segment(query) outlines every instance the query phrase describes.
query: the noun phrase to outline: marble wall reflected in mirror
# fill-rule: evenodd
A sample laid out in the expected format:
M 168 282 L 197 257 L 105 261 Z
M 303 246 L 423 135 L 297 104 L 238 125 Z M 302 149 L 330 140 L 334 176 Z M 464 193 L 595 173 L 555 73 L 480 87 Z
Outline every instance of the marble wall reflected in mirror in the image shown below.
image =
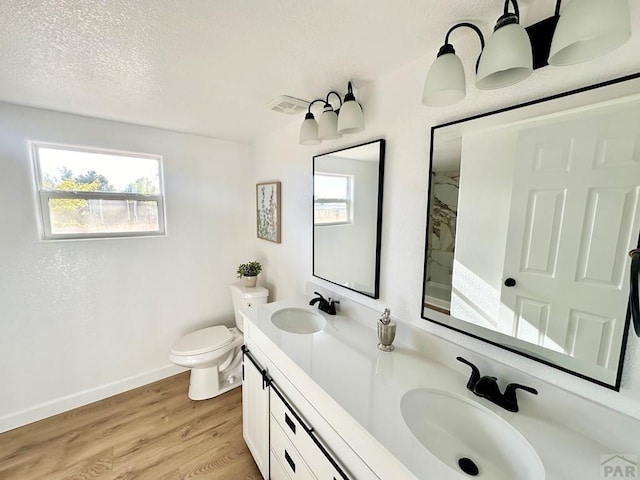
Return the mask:
M 432 128 L 429 212 L 423 292 L 423 317 L 446 326 L 548 364 L 613 389 L 618 389 L 628 329 L 629 262 L 628 251 L 638 246 L 640 227 L 640 99 L 640 77 L 636 75 L 505 110 Z
M 313 275 L 317 277 L 373 298 L 379 298 L 380 260 L 380 239 L 382 216 L 382 204 L 385 140 L 379 140 L 317 156 L 313 160 L 314 191 L 313 236 Z
M 446 314 L 450 313 L 450 305 L 455 247 L 460 169 L 458 160 L 458 165 L 448 165 L 443 162 L 439 163 L 431 172 L 429 229 L 427 245 L 428 249 L 427 258 L 427 297 L 424 301 L 432 308 L 437 309 Z

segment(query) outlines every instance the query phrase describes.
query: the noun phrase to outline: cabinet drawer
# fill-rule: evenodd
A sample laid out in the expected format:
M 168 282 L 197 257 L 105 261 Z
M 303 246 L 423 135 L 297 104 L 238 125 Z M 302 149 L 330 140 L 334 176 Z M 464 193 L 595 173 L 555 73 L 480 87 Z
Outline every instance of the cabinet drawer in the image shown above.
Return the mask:
M 318 480 L 346 480 L 346 477 L 339 472 L 328 458 L 329 453 L 322 450 L 316 443 L 312 437 L 313 434 L 305 429 L 311 430 L 312 426 L 307 424 L 303 426 L 302 422 L 305 422 L 299 414 L 295 413 L 285 404 L 273 387 L 270 391 L 270 405 L 272 429 L 273 429 L 273 423 L 277 423 L 279 428 L 281 429 L 289 440 L 295 447 Z
M 280 461 L 276 457 L 272 450 L 270 453 L 270 474 L 269 476 L 270 480 L 291 480 L 289 476 L 286 472 Z
M 300 442 L 307 443 L 306 441 L 313 443 L 305 429 L 311 429 L 311 425 L 303 425 L 301 421 L 302 417 L 297 412 L 295 413 L 284 403 L 276 391 L 277 385 L 272 385 L 273 388 L 270 391 L 270 410 L 271 414 L 280 425 L 285 433 L 303 454 L 303 446 Z
M 304 462 L 300 454 L 292 443 L 287 437 L 281 427 L 275 421 L 271 421 L 270 440 L 271 453 L 281 465 L 291 480 L 316 480 Z

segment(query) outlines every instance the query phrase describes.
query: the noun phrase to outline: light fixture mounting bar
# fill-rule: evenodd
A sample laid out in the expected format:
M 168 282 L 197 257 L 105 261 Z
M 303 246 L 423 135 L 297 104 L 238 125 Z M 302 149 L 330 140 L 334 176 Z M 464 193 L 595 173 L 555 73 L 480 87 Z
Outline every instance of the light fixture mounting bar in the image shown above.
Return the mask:
M 533 57 L 533 69 L 535 70 L 547 66 L 553 37 L 559 20 L 562 0 L 557 0 L 556 3 L 554 15 L 525 28 L 526 31 L 531 41 Z
M 547 66 L 553 37 L 557 25 L 559 20 L 559 15 L 554 15 L 525 28 L 531 42 L 533 58 L 533 69 L 535 70 Z

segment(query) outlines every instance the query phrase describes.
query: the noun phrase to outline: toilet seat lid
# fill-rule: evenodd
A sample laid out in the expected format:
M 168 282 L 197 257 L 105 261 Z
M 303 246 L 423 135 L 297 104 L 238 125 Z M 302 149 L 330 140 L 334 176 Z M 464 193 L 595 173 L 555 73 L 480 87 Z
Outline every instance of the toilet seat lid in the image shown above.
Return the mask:
M 219 349 L 228 345 L 233 341 L 233 335 L 225 325 L 210 327 L 193 332 L 183 337 L 172 346 L 171 353 L 175 355 L 195 355 Z

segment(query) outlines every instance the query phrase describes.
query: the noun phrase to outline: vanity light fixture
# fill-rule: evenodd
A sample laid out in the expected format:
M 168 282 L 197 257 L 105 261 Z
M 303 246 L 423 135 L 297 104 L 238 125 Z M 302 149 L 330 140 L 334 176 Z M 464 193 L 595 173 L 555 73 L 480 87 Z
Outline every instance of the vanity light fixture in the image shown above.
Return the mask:
M 527 78 L 533 70 L 548 65 L 570 65 L 587 61 L 609 53 L 626 42 L 631 37 L 630 14 L 628 0 L 571 0 L 561 12 L 561 0 L 557 0 L 554 15 L 526 28 L 520 26 L 520 14 L 517 0 L 505 0 L 503 15 L 498 19 L 493 32 L 485 44 L 481 33 L 475 25 L 468 23 L 458 23 L 448 31 L 445 41 L 427 75 L 422 102 L 428 106 L 446 106 L 462 100 L 466 93 L 463 65 L 449 42 L 449 33 L 461 26 L 471 27 L 480 37 L 482 50 L 476 64 L 476 88 L 483 90 L 500 88 L 512 85 Z M 509 12 L 509 4 L 513 5 L 514 13 Z
M 549 58 L 549 65 L 570 65 L 587 61 L 609 53 L 624 44 L 631 37 L 630 13 L 628 0 L 571 0 L 560 15 L 559 8 L 560 0 L 557 1 L 556 14 L 559 18 L 551 46 Z
M 516 0 L 506 0 L 504 7 L 504 13 L 497 21 L 493 32 L 481 53 L 477 70 L 477 76 L 476 87 L 483 90 L 501 88 L 515 84 L 529 77 L 533 71 L 533 56 L 531 42 L 525 30 L 520 24 L 519 6 Z M 514 7 L 514 13 L 510 13 L 508 9 L 510 1 Z
M 333 91 L 332 91 L 327 94 L 324 108 L 319 120 L 318 133 L 318 138 L 321 140 L 327 140 L 336 139 L 342 137 L 342 133 L 338 131 L 339 118 L 338 113 L 340 111 L 343 104 L 340 95 Z M 332 94 L 335 95 L 340 103 L 340 107 L 335 112 L 333 107 L 329 102 L 329 98 Z
M 322 100 L 317 99 L 309 104 L 307 113 L 300 129 L 299 140 L 299 144 L 307 146 L 316 145 L 322 142 L 318 136 L 318 130 L 319 126 L 311 110 L 312 105 L 317 102 L 325 102 Z
M 350 134 L 362 132 L 364 129 L 364 120 L 362 108 L 360 104 L 356 100 L 352 90 L 352 86 L 351 82 L 348 82 L 348 91 L 344 99 L 340 113 L 338 117 L 338 132 L 346 134 Z
M 355 98 L 352 88 L 351 82 L 348 82 L 348 90 L 343 101 L 339 94 L 334 91 L 330 91 L 327 95 L 325 99 L 316 99 L 309 103 L 308 110 L 300 129 L 299 143 L 306 146 L 319 144 L 324 140 L 329 140 L 339 138 L 344 134 L 358 133 L 364 130 L 364 119 L 362 108 Z M 312 106 L 319 101 L 324 104 L 319 123 L 316 120 L 314 115 L 311 111 Z M 340 105 L 336 110 L 330 102 L 331 95 L 337 96 Z
M 425 83 L 422 102 L 426 105 L 431 106 L 446 106 L 457 102 L 463 99 L 466 95 L 466 81 L 464 69 L 461 60 L 455 53 L 455 49 L 449 42 L 449 36 L 454 30 L 464 27 L 470 28 L 476 32 L 479 38 L 481 46 L 481 52 L 485 45 L 484 37 L 478 27 L 470 23 L 463 22 L 457 24 L 450 28 L 446 35 L 444 44 L 440 49 L 437 56 L 428 73 Z M 480 56 L 476 64 L 476 72 L 480 58 Z

